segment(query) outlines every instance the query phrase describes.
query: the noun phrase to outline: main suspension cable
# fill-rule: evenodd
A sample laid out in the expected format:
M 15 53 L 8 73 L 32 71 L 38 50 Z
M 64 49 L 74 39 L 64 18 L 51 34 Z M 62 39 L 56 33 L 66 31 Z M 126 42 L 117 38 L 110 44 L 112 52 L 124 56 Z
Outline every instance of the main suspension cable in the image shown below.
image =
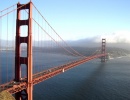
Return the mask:
M 54 32 L 66 45 L 67 46 L 73 51 L 80 56 L 85 57 L 87 57 L 83 55 L 78 52 L 68 45 L 61 37 L 54 29 L 53 27 L 52 29 L 52 27 L 49 23 L 43 16 L 40 12 L 33 3 L 34 8 L 37 10 L 37 11 L 42 17 L 45 21 L 50 27 Z

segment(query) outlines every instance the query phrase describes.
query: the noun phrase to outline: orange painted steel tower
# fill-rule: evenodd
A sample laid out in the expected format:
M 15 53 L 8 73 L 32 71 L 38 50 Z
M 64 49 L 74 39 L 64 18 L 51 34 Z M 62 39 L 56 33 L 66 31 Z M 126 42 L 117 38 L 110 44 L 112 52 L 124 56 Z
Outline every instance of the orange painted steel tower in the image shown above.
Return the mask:
M 22 4 L 18 3 L 17 6 L 17 11 L 16 28 L 16 39 L 15 56 L 15 79 L 16 83 L 19 82 L 20 82 L 21 76 L 21 72 L 22 70 L 21 71 L 22 64 L 26 65 L 26 69 L 27 85 L 27 89 L 21 91 L 15 94 L 15 99 L 18 100 L 32 100 L 33 87 L 32 80 L 32 74 L 33 70 L 32 63 L 32 2 L 27 3 L 29 4 Z M 26 43 L 27 45 L 27 55 L 26 57 L 22 57 L 21 54 L 21 45 L 22 43 Z M 27 30 L 28 33 L 27 36 L 21 37 L 21 34 L 20 27 L 23 26 L 26 25 L 28 27 Z M 28 18 L 23 20 L 21 18 L 21 10 L 28 10 Z
M 102 47 L 101 54 L 105 54 L 106 52 L 106 39 L 102 39 Z M 106 60 L 106 56 L 102 56 L 104 57 L 101 57 L 101 62 L 105 62 Z

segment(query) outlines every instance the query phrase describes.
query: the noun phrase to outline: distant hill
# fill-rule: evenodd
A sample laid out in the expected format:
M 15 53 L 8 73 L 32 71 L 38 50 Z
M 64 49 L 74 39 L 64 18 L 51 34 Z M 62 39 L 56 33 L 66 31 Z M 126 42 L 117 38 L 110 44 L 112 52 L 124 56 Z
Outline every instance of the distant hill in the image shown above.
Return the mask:
M 67 41 L 68 44 L 77 51 L 84 55 L 88 56 L 93 54 L 93 52 L 94 54 L 96 50 L 100 50 L 101 48 L 101 42 L 99 43 L 98 41 L 98 43 L 94 41 L 91 40 L 93 39 L 81 39 L 83 40 L 71 41 Z M 130 44 L 128 43 L 106 43 L 107 51 L 107 52 L 111 54 L 111 56 L 115 57 L 120 56 L 125 56 L 129 54 L 130 54 Z M 60 48 L 55 44 L 52 48 L 52 46 L 51 42 L 53 41 L 44 41 L 43 43 L 43 41 L 39 43 L 43 44 L 44 47 L 40 47 L 40 45 L 38 48 L 38 44 L 39 44 L 36 40 L 35 42 L 35 46 L 33 46 L 33 51 L 35 52 L 37 51 L 49 53 L 59 53 L 67 55 L 73 55 L 68 52 L 67 54 L 67 52 L 62 49 L 64 48 Z M 0 48 L 1 46 L 0 50 L 2 50 L 2 49 L 7 47 L 5 46 L 12 47 L 12 45 L 15 45 L 15 42 L 13 41 L 8 41 L 8 44 L 7 41 L 3 40 L 1 40 L 1 44 Z M 66 47 L 65 48 L 66 50 L 71 51 L 73 51 L 70 48 Z M 51 44 L 49 48 L 48 44 Z M 14 48 L 11 49 L 14 50 Z
M 95 38 L 88 38 L 79 40 L 71 41 L 65 41 L 67 42 L 69 46 L 76 47 L 84 47 L 88 48 L 97 47 L 101 47 L 101 42 L 96 42 Z M 130 43 L 108 43 L 106 38 L 106 46 L 109 47 L 123 48 L 124 49 L 130 50 Z M 56 47 L 58 47 L 58 45 L 57 45 L 53 42 L 52 44 L 52 41 L 42 41 L 39 43 L 38 41 L 33 41 L 33 47 L 35 45 L 37 48 L 39 44 L 41 45 L 41 43 L 44 47 L 48 47 L 54 45 Z M 7 46 L 10 47 L 15 46 L 15 41 L 7 40 L 9 41 L 3 40 L 1 40 L 0 43 L 0 47 L 2 47 L 2 48 Z M 59 41 L 60 44 L 64 44 L 62 43 Z

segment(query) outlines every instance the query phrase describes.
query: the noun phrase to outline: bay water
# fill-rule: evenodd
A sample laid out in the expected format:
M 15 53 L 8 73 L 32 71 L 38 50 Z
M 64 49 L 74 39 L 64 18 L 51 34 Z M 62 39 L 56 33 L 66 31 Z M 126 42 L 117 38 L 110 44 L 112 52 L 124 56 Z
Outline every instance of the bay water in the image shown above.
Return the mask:
M 99 58 L 88 62 L 76 67 L 56 76 L 38 84 L 34 86 L 33 91 L 33 99 L 36 100 L 130 100 L 130 57 L 126 56 L 128 57 L 122 57 L 114 58 L 109 60 L 105 63 L 101 63 Z M 15 74 L 10 72 L 14 69 L 14 64 L 11 62 L 14 62 L 14 52 L 8 52 L 10 53 L 2 52 L 0 54 L 0 59 L 1 77 L 5 80 L 2 80 L 3 83 L 7 81 L 13 77 Z M 55 66 L 60 63 L 61 65 L 63 62 L 67 62 L 68 57 L 67 59 L 63 59 L 62 55 L 60 54 L 53 54 L 53 60 L 44 56 L 49 56 L 45 54 L 44 53 L 43 60 L 40 58 L 43 61 L 38 62 L 36 61 L 41 55 L 40 53 L 39 56 L 36 60 L 34 61 L 37 67 L 42 65 L 41 62 L 45 64 L 42 68 L 38 68 L 41 70 L 49 68 L 48 64 L 54 65 Z M 6 73 L 11 74 L 10 77 L 6 78 Z M 4 55 L 8 55 L 9 58 L 5 58 L 7 57 Z M 76 59 L 73 57 L 71 57 L 71 59 Z M 11 66 L 7 68 L 6 66 L 9 66 L 10 64 Z M 57 58 L 62 57 L 59 59 Z
M 34 100 L 130 100 L 130 57 L 118 57 L 120 58 L 116 58 L 108 60 L 106 63 L 102 63 L 101 64 L 100 59 L 93 60 L 91 61 L 76 67 L 62 74 L 56 76 L 39 84 L 34 86 L 34 92 L 33 94 Z

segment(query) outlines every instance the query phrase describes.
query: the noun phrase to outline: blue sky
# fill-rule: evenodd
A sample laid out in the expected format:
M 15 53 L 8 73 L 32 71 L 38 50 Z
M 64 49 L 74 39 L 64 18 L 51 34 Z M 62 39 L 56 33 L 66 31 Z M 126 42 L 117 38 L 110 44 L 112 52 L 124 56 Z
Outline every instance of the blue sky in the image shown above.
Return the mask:
M 129 3 L 130 5 L 130 0 L 32 0 L 32 1 L 34 4 L 39 10 L 51 25 L 59 34 L 63 39 L 68 40 L 75 40 L 92 37 L 98 36 L 101 37 L 109 38 L 110 37 L 114 39 L 123 36 L 125 33 L 125 37 L 122 39 L 126 38 L 127 40 L 130 33 L 130 8 Z M 20 3 L 25 3 L 29 1 L 30 0 L 10 0 L 10 2 L 9 4 L 9 0 L 4 0 L 4 2 L 1 0 L 0 3 L 1 4 L 0 9 L 1 10 L 20 1 Z

